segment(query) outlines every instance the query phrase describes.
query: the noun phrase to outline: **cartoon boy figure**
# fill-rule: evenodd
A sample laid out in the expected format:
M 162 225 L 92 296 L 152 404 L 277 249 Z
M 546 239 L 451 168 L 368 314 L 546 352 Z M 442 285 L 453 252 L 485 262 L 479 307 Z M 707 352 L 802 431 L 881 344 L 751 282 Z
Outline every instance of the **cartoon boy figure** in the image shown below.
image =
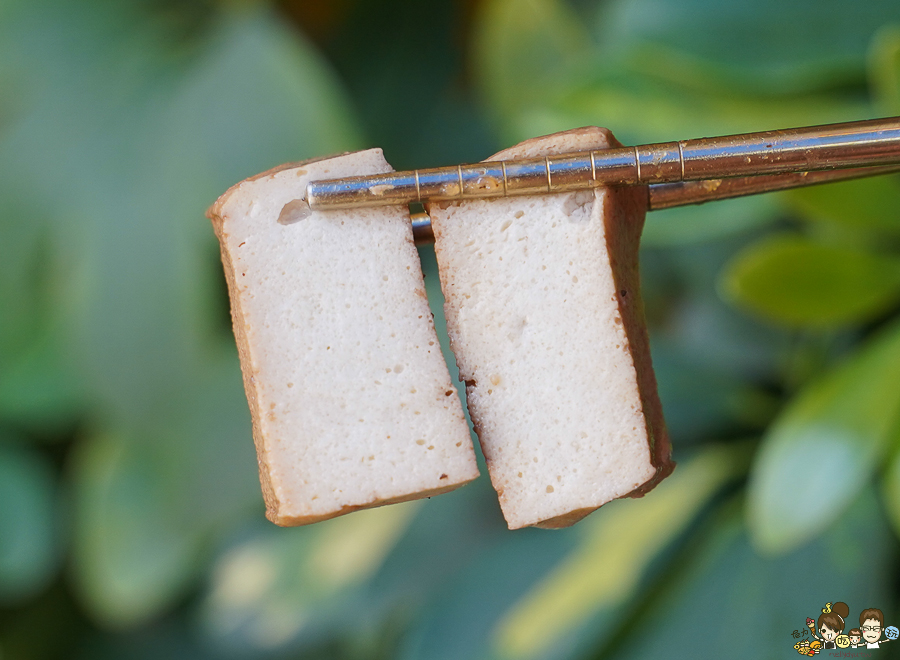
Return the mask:
M 859 628 L 855 628 L 850 630 L 848 634 L 850 642 L 850 648 L 857 648 L 861 646 L 860 642 L 862 634 L 861 630 Z
M 871 649 L 879 648 L 881 644 L 894 640 L 888 639 L 881 640 L 882 633 L 884 629 L 884 617 L 881 610 L 874 608 L 862 610 L 859 618 L 862 637 L 866 643 L 866 648 Z

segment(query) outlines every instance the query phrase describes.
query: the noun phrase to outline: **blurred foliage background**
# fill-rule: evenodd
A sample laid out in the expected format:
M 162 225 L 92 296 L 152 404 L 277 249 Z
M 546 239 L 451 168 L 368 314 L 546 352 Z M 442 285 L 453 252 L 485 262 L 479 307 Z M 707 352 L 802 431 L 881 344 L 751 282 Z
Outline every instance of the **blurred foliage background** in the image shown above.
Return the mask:
M 0 0 L 0 658 L 570 659 L 794 657 L 792 633 L 828 601 L 881 609 L 896 623 L 900 497 L 900 180 L 893 176 L 650 214 L 643 241 L 642 274 L 658 379 L 679 468 L 643 500 L 616 501 L 566 531 L 506 531 L 487 476 L 452 494 L 286 531 L 266 523 L 216 243 L 203 211 L 228 185 L 279 163 L 377 145 L 397 169 L 475 161 L 524 138 L 588 124 L 606 125 L 628 144 L 900 114 L 900 5 L 894 0 L 430 0 L 281 0 Z M 433 250 L 420 250 L 437 324 L 443 321 Z

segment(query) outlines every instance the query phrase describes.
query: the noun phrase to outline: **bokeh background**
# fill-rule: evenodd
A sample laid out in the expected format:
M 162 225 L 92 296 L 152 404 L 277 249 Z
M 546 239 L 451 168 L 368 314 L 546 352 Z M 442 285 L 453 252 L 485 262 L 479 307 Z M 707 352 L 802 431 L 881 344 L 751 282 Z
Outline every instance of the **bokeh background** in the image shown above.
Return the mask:
M 642 276 L 658 380 L 679 468 L 644 500 L 616 501 L 567 531 L 506 530 L 487 477 L 447 496 L 360 513 L 306 528 L 282 529 L 266 523 L 217 246 L 203 210 L 233 182 L 283 162 L 378 145 L 397 169 L 475 161 L 522 139 L 583 125 L 607 125 L 625 144 L 900 115 L 900 5 L 894 0 L 293 0 L 0 0 L 0 659 L 188 658 L 477 660 L 796 657 L 794 634 L 828 602 L 846 601 L 853 621 L 863 607 L 879 607 L 897 623 L 900 445 L 900 178 L 892 176 L 650 214 L 643 241 Z M 433 249 L 420 252 L 439 331 L 443 322 Z M 873 653 L 896 657 L 898 642 Z

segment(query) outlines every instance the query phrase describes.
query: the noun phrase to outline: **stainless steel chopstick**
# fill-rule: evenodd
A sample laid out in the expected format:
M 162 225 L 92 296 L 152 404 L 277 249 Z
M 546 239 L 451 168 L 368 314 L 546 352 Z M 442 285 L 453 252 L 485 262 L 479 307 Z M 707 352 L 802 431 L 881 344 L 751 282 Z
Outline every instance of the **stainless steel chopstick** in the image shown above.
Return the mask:
M 346 208 L 447 200 L 462 200 L 559 192 L 609 185 L 650 185 L 650 208 L 663 208 L 835 180 L 883 173 L 900 164 L 900 116 L 873 120 L 662 143 L 517 160 L 499 161 L 309 182 L 305 198 L 311 209 Z M 856 172 L 837 172 L 846 168 L 867 168 Z M 696 181 L 703 184 L 659 187 Z M 743 182 L 723 183 L 733 178 L 746 178 Z M 789 176 L 780 182 L 776 176 Z

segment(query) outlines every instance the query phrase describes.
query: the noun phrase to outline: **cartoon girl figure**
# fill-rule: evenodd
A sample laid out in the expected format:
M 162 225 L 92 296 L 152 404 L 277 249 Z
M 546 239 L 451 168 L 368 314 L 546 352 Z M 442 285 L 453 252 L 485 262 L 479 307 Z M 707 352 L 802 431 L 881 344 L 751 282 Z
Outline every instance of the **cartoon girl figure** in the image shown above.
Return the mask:
M 848 634 L 850 642 L 850 648 L 857 648 L 861 646 L 860 641 L 861 643 L 862 631 L 858 628 L 854 628 L 849 631 Z
M 847 604 L 842 602 L 836 602 L 830 608 L 826 607 L 822 614 L 819 617 L 817 623 L 817 630 L 812 630 L 812 633 L 815 638 L 821 641 L 823 650 L 834 650 L 837 648 L 835 640 L 843 631 L 845 626 L 844 618 L 849 615 L 849 608 Z

